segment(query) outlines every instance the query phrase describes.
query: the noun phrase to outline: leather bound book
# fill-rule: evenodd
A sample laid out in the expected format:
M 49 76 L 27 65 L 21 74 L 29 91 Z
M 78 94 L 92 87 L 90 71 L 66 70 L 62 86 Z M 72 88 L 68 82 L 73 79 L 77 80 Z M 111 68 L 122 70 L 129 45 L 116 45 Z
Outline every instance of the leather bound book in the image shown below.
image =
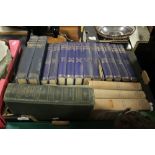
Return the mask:
M 52 84 L 57 84 L 58 72 L 58 64 L 59 58 L 60 48 L 60 44 L 51 44 L 50 46 L 52 47 L 53 53 L 52 51 L 51 63 L 49 77 L 48 76 L 49 80 L 49 83 Z
M 36 42 L 35 45 L 33 42 L 33 46 L 31 43 L 31 46 L 27 47 L 25 47 L 22 53 L 22 54 L 18 67 L 17 73 L 16 75 L 16 79 L 17 83 L 21 84 L 25 84 L 27 83 L 29 70 L 31 65 L 35 50 L 36 46 Z
M 132 81 L 137 81 L 137 79 L 132 66 L 129 59 L 128 55 L 128 51 L 126 51 L 122 44 L 118 44 L 117 47 L 119 51 L 120 56 L 127 71 L 130 79 Z
M 103 43 L 102 45 L 105 52 L 105 54 L 107 58 L 107 60 L 108 62 L 113 75 L 113 79 L 116 81 L 121 81 L 121 75 L 119 70 L 118 65 L 117 65 L 112 53 L 112 48 L 111 50 L 110 44 L 106 43 Z
M 32 84 L 40 84 L 40 80 L 42 72 L 43 64 L 45 56 L 46 48 L 46 44 L 44 40 L 43 42 L 41 41 L 39 42 L 37 42 L 37 43 L 34 55 L 32 61 L 29 72 L 28 79 L 29 83 Z
M 81 85 L 83 80 L 83 59 L 82 44 L 80 43 L 76 43 L 75 48 L 75 56 L 76 54 L 75 59 L 75 85 Z
M 54 118 L 67 119 L 74 119 L 87 118 L 87 117 L 93 109 L 94 103 L 94 94 L 93 89 L 85 86 L 84 87 L 80 86 L 62 86 L 40 85 L 36 85 L 26 84 L 22 85 L 10 83 L 8 86 L 5 93 L 4 100 L 7 105 L 14 115 L 30 115 L 36 118 L 41 120 L 45 120 Z
M 119 54 L 119 51 L 116 44 L 109 44 L 109 47 L 111 47 L 111 49 L 113 56 L 115 60 L 120 73 L 122 81 L 130 81 L 130 78 L 127 71 L 125 66 L 124 65 L 122 60 Z
M 92 54 L 90 50 L 89 44 L 88 43 L 84 43 L 82 44 L 83 46 L 83 69 L 84 83 L 84 84 L 88 83 L 86 82 L 90 80 L 93 78 L 92 60 Z
M 67 77 L 67 85 L 73 85 L 74 83 L 74 74 L 75 70 L 73 69 L 75 69 L 74 64 L 75 66 L 75 44 L 73 43 L 69 43 L 68 46 L 69 44 L 68 48 L 68 52 L 67 65 L 67 69 L 66 73 Z
M 66 77 L 67 65 L 67 61 L 68 47 L 68 43 L 65 43 L 61 44 L 60 50 L 61 49 L 59 57 L 58 72 L 58 84 L 63 85 L 67 84 L 66 83 Z
M 51 47 L 49 47 L 47 51 L 47 56 L 46 54 L 45 62 L 43 66 L 43 70 L 41 82 L 43 84 L 48 84 L 49 82 L 49 76 L 51 63 L 53 48 Z

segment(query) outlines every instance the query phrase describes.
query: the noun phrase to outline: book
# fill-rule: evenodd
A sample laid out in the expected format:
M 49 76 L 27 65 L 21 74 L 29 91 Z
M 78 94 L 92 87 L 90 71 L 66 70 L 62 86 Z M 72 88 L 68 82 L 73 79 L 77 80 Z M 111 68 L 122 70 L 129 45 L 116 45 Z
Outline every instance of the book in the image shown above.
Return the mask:
M 75 66 L 75 44 L 73 43 L 68 43 L 68 49 L 67 64 L 67 69 L 66 73 L 67 79 L 67 85 L 73 85 L 74 83 L 74 73 L 75 75 L 74 71 L 75 72 L 74 68 L 75 70 L 74 64 Z
M 83 69 L 84 83 L 85 84 L 90 80 L 93 78 L 92 62 L 92 56 L 89 45 L 88 43 L 83 43 L 82 45 L 83 51 L 82 49 L 83 55 Z
M 138 82 L 122 82 L 106 81 L 89 81 L 89 84 L 88 84 L 91 88 L 98 89 L 102 89 L 117 90 L 132 90 L 130 91 L 135 90 L 142 90 L 142 87 L 140 83 Z
M 28 78 L 28 82 L 31 84 L 40 84 L 40 81 L 42 72 L 43 64 L 46 53 L 46 45 L 48 45 L 44 42 L 40 42 L 42 41 L 38 42 L 37 43 L 34 54 L 31 65 L 29 71 Z
M 129 77 L 131 81 L 137 81 L 137 78 L 135 74 L 132 66 L 129 59 L 128 55 L 128 51 L 126 51 L 122 44 L 118 44 L 117 46 L 122 60 L 125 67 L 128 73 Z
M 51 47 L 49 47 L 47 51 L 47 56 L 46 54 L 45 62 L 43 66 L 43 70 L 41 82 L 43 84 L 48 84 L 49 82 L 49 77 L 51 64 L 52 56 L 53 48 Z
M 51 60 L 50 71 L 48 79 L 49 79 L 49 83 L 52 84 L 57 84 L 58 72 L 58 64 L 59 58 L 60 48 L 60 44 L 58 44 L 54 43 L 56 44 L 52 44 L 51 43 L 50 48 L 52 48 L 52 55 Z
M 98 99 L 145 99 L 146 97 L 145 93 L 142 91 L 136 91 L 120 90 L 110 90 L 98 89 L 94 89 L 95 98 Z
M 68 43 L 63 43 L 62 45 L 61 43 L 60 50 L 59 60 L 58 67 L 58 84 L 63 85 L 67 84 L 66 83 L 66 78 L 67 64 L 67 55 L 68 51 L 67 53 L 68 49 Z
M 151 106 L 147 99 L 95 99 L 94 111 L 95 110 L 109 110 L 116 111 L 125 110 L 129 109 L 134 111 L 141 110 L 150 110 L 151 108 Z
M 35 117 L 39 119 L 45 120 L 54 118 L 67 119 L 72 119 L 76 117 L 78 119 L 82 117 L 86 119 L 86 116 L 90 114 L 90 113 L 93 109 L 94 103 L 94 97 L 93 93 L 94 93 L 92 88 L 79 86 L 80 87 L 70 86 L 63 86 L 39 85 L 25 84 L 21 85 L 13 83 L 10 83 L 7 88 L 4 96 L 4 100 L 7 106 L 12 110 L 13 114 L 18 115 L 30 115 Z
M 102 46 L 103 44 L 103 48 L 105 52 L 105 54 L 107 58 L 108 63 L 109 63 L 110 69 L 112 72 L 114 82 L 115 81 L 121 81 L 121 75 L 117 64 L 116 63 L 116 62 L 112 53 L 112 50 L 109 43 L 103 43 Z
M 122 81 L 130 81 L 130 78 L 126 69 L 126 67 L 125 67 L 119 54 L 119 51 L 116 44 L 110 44 L 111 49 L 113 56 L 115 60 L 120 73 Z
M 103 74 L 101 78 L 102 78 L 102 80 L 112 81 L 113 79 L 113 75 L 107 59 L 107 57 L 105 53 L 105 51 L 101 43 L 98 43 L 97 46 L 99 58 L 102 69 Z
M 84 71 L 83 66 L 83 59 L 82 44 L 80 43 L 76 43 L 75 46 L 75 70 L 74 68 L 75 72 L 75 85 L 81 85 L 83 80 L 83 69 Z
M 15 78 L 17 83 L 22 84 L 26 84 L 28 82 L 28 78 L 29 70 L 31 65 L 35 50 L 36 46 L 36 43 L 32 43 L 34 44 L 31 44 L 31 47 L 29 44 L 29 47 L 25 47 L 22 53 L 19 63 L 17 71 L 16 78 Z

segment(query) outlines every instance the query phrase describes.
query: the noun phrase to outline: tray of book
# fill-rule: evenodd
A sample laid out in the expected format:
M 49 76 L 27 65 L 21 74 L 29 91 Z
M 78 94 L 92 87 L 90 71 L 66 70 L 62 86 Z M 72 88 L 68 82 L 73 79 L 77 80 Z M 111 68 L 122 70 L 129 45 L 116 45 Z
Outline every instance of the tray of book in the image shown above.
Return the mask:
M 145 83 L 141 75 L 142 72 L 137 62 L 135 54 L 131 51 L 126 51 L 123 44 L 109 43 L 79 42 L 70 42 L 47 44 L 47 37 L 43 36 L 40 37 L 32 35 L 22 53 L 18 67 L 18 70 L 13 82 L 9 84 L 5 93 L 4 101 L 12 113 L 16 115 L 28 115 L 40 120 L 53 119 L 71 119 L 75 120 L 82 119 L 90 119 L 90 117 L 98 111 L 104 113 L 104 111 L 113 112 L 119 112 L 128 109 L 137 111 L 140 110 L 151 110 L 154 101 L 148 87 Z

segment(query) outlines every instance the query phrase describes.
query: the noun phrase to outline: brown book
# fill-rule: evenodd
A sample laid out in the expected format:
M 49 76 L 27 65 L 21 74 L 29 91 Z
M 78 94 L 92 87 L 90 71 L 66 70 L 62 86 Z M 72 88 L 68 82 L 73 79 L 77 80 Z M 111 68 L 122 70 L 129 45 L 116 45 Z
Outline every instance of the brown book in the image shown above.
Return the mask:
M 98 89 L 94 89 L 95 98 L 98 99 L 142 99 L 146 98 L 145 93 L 142 91 L 133 91 L 117 90 L 108 90 Z
M 134 82 L 119 82 L 103 81 L 89 81 L 89 86 L 95 89 L 108 89 L 112 90 L 110 89 L 115 90 L 142 90 L 141 84 L 137 82 L 136 83 Z
M 95 99 L 94 111 L 95 110 L 117 110 L 117 111 L 121 110 L 125 110 L 129 108 L 131 110 L 150 110 L 151 107 L 149 103 L 146 99 Z

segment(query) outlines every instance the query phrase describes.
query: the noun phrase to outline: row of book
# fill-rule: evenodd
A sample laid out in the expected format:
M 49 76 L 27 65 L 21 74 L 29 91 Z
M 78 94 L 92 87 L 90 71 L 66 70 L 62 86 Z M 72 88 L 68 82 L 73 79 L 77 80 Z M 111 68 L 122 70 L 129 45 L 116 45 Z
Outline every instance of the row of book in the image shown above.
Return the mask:
M 40 42 L 34 43 L 31 38 L 28 43 L 28 47 L 23 52 L 23 53 L 16 78 L 17 82 L 21 84 L 23 83 L 40 84 L 38 83 L 47 84 L 73 85 L 73 84 L 77 85 L 86 84 L 90 80 L 97 80 L 118 81 L 137 81 L 135 74 L 129 60 L 128 54 L 125 50 L 122 44 L 98 43 L 71 42 L 59 43 L 53 44 L 49 44 L 47 50 L 45 50 L 45 46 L 40 45 Z M 24 64 L 28 67 L 25 69 Z M 27 63 L 28 57 L 29 59 Z

